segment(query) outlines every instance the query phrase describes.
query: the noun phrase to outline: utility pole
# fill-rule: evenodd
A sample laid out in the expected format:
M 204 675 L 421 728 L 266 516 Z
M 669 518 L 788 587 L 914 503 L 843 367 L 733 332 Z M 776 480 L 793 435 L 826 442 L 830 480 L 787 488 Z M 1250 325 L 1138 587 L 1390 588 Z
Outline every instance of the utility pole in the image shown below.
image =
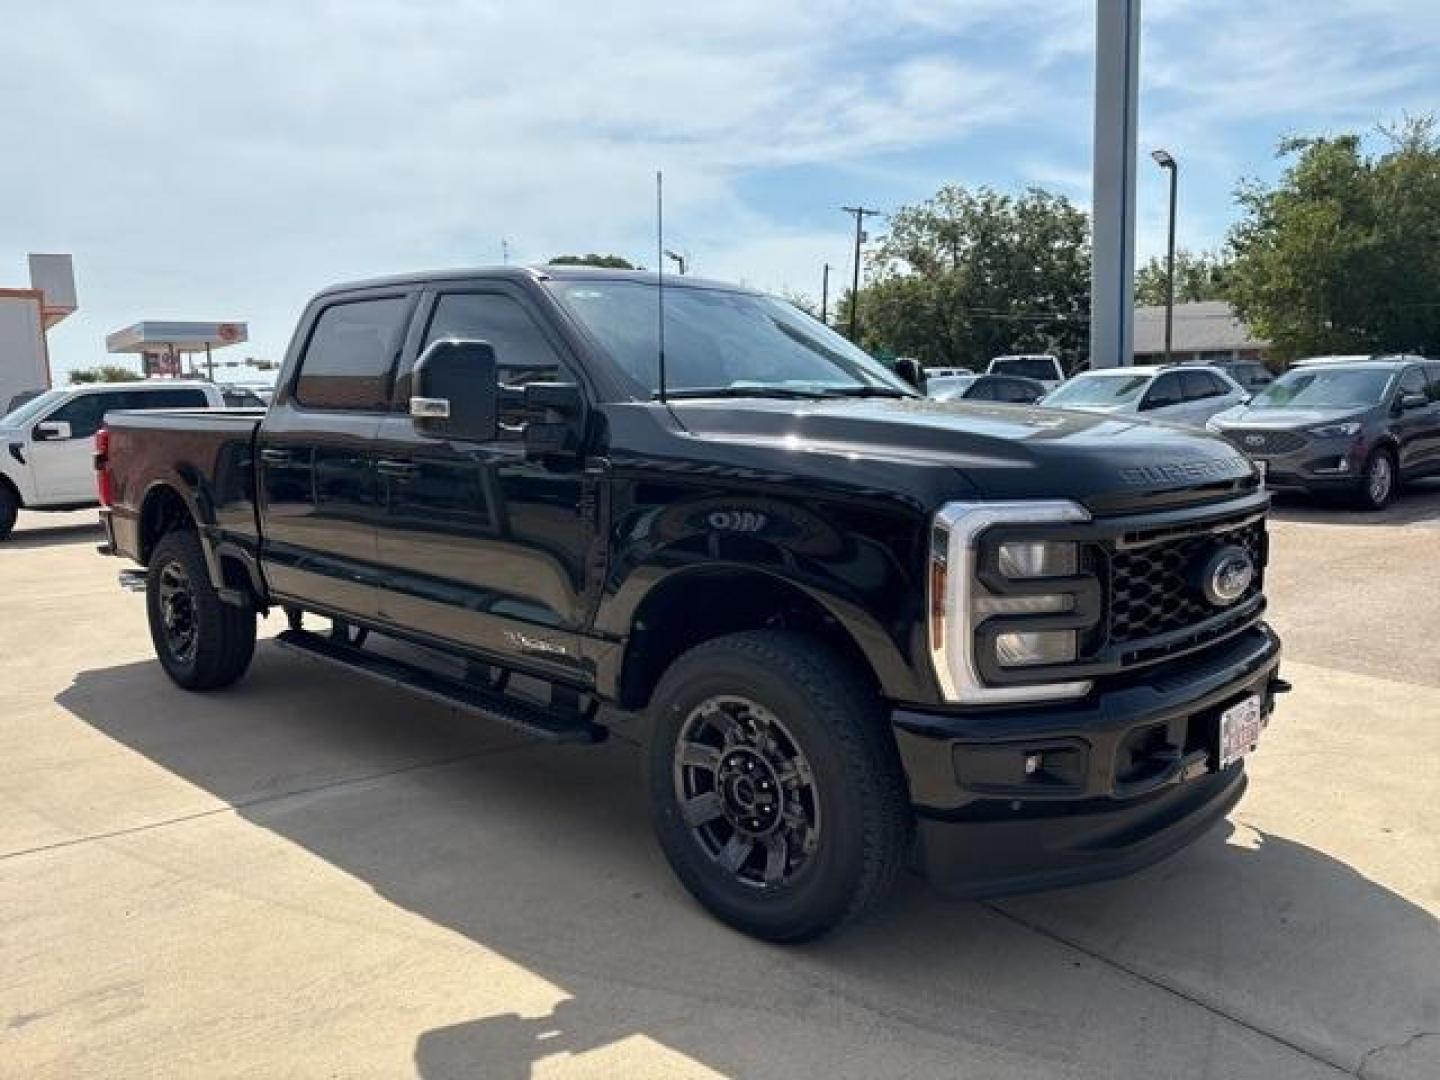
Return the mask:
M 1172 359 L 1172 340 L 1175 286 L 1175 252 L 1178 173 L 1178 164 L 1172 155 L 1163 148 L 1152 151 L 1152 158 L 1161 168 L 1169 173 L 1169 207 L 1166 298 L 1164 332 L 1164 363 L 1169 364 Z
M 852 290 L 849 326 L 849 336 L 852 341 L 856 340 L 858 327 L 858 291 L 860 282 L 861 246 L 866 237 L 863 227 L 863 219 L 868 216 L 878 216 L 881 212 L 875 209 L 868 209 L 858 205 L 841 207 L 842 211 L 853 215 L 855 219 L 855 234 Z
M 502 237 L 501 245 L 502 247 L 502 260 L 504 265 L 508 265 L 510 258 L 510 248 L 508 238 Z
M 830 272 L 830 265 L 828 263 L 823 264 L 821 305 L 820 320 L 823 324 L 828 325 L 827 313 L 828 311 L 828 296 Z

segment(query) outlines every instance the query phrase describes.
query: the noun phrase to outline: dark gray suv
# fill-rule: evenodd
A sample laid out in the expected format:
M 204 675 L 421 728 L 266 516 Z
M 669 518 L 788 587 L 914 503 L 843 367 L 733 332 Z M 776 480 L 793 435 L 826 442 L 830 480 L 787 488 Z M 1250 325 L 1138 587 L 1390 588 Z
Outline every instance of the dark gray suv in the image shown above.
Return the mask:
M 1400 480 L 1440 474 L 1440 361 L 1405 355 L 1316 358 L 1300 362 L 1242 406 L 1218 414 L 1206 424 L 1264 466 L 1269 488 L 1344 493 L 1365 508 L 1380 509 L 1392 499 Z

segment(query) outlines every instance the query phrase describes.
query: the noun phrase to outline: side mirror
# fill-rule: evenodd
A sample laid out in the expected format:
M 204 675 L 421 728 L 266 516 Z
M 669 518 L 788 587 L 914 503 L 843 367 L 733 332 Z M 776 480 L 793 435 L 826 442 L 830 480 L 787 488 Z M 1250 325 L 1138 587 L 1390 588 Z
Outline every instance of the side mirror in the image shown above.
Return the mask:
M 45 421 L 36 425 L 33 432 L 33 438 L 37 441 L 64 441 L 72 439 L 72 427 L 68 421 Z
M 894 371 L 899 377 L 923 393 L 926 381 L 923 369 L 919 361 L 913 358 L 903 357 L 895 360 Z
M 1423 408 L 1430 404 L 1426 394 L 1415 392 L 1408 392 L 1401 395 L 1398 400 L 1399 410 L 1408 411 Z
M 443 339 L 431 344 L 417 362 L 412 377 L 413 390 L 409 411 L 418 431 L 434 437 L 487 442 L 496 439 L 498 391 L 495 352 L 489 343 L 475 340 Z

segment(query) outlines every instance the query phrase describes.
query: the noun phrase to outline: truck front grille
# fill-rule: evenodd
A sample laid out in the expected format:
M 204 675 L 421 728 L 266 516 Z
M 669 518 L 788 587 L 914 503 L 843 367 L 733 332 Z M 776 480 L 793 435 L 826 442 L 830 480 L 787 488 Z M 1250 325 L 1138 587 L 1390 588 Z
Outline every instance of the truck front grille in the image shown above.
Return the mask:
M 1262 591 L 1265 535 L 1263 521 L 1256 520 L 1236 528 L 1208 531 L 1164 539 L 1133 548 L 1118 548 L 1111 556 L 1111 580 L 1109 594 L 1109 644 L 1127 644 L 1169 634 L 1205 623 L 1229 610 L 1242 608 Z M 1218 543 L 1232 544 L 1248 552 L 1257 571 L 1247 591 L 1233 604 L 1223 609 L 1210 604 L 1194 579 L 1195 568 Z

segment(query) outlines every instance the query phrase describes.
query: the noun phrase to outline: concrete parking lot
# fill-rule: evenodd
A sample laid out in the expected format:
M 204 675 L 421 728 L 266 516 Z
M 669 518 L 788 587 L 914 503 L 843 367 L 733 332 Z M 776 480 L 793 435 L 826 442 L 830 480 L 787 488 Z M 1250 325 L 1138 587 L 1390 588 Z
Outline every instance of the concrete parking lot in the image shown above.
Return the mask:
M 152 659 L 141 598 L 114 588 L 119 563 L 94 555 L 93 515 L 26 516 L 0 557 L 0 1076 L 677 1077 L 1438 1077 L 1440 1069 L 1440 490 L 1432 484 L 1376 517 L 1285 499 L 1273 523 L 1272 606 L 1294 684 L 1251 765 L 1251 788 L 1228 823 L 1179 856 L 1125 881 L 989 903 L 944 903 L 911 879 L 883 915 L 844 936 L 794 950 L 742 938 L 701 914 L 671 877 L 650 837 L 633 749 L 544 747 L 417 699 L 331 673 L 262 643 L 249 678 L 231 691 L 199 697 L 173 689 Z

